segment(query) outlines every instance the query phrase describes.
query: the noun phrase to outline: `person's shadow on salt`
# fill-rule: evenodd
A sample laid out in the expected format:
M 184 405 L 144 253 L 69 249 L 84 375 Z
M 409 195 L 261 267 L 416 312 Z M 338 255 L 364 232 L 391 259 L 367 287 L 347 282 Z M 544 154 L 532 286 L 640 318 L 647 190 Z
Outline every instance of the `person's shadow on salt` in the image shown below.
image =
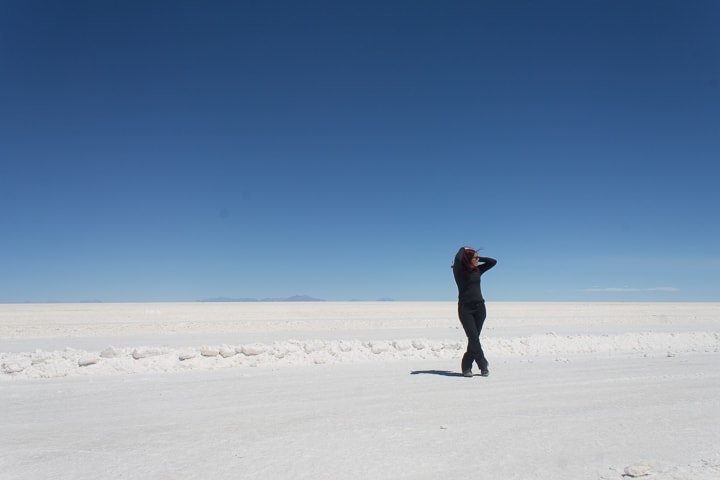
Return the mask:
M 454 377 L 463 377 L 462 373 L 444 370 L 419 370 L 417 371 L 412 371 L 410 375 L 426 374 L 443 376 Z

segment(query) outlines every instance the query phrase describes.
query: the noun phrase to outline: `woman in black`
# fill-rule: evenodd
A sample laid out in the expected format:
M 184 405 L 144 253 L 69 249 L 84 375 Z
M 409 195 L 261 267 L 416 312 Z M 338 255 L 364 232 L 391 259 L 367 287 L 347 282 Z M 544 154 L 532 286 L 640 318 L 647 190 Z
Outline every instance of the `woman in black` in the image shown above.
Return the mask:
M 476 250 L 464 246 L 457 253 L 452 267 L 454 276 L 458 289 L 458 315 L 468 340 L 467 349 L 462 359 L 461 366 L 463 376 L 472 377 L 472 366 L 473 362 L 477 363 L 482 376 L 489 376 L 488 363 L 484 355 L 479 338 L 486 316 L 486 309 L 480 286 L 481 275 L 496 265 L 497 260 L 487 257 L 479 257 Z

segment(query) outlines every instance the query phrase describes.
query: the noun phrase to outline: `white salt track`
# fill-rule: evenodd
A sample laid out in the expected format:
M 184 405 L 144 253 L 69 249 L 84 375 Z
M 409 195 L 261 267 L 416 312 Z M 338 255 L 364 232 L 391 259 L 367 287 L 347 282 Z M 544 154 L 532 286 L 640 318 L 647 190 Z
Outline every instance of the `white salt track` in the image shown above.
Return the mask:
M 490 303 L 483 343 L 491 363 L 491 377 L 463 378 L 456 373 L 465 342 L 451 302 L 388 303 L 0 305 L 0 479 L 285 479 L 425 479 L 448 478 L 546 479 L 571 478 L 620 480 L 645 473 L 648 479 L 718 480 L 720 472 L 720 304 L 654 304 Z

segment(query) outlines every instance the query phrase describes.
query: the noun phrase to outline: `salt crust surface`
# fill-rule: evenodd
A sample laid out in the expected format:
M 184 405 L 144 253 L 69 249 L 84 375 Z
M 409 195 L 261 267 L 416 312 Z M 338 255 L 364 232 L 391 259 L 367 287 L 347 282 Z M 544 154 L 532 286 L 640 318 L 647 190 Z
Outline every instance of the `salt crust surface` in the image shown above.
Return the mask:
M 124 304 L 0 305 L 0 347 L 12 344 L 25 346 L 21 351 L 4 350 L 0 355 L 0 379 L 103 375 L 285 365 L 364 362 L 414 358 L 421 359 L 452 359 L 461 357 L 466 342 L 455 315 L 456 304 L 450 302 L 313 302 L 309 303 Z M 675 355 L 680 353 L 720 351 L 720 304 L 664 304 L 488 303 L 489 315 L 483 335 L 484 348 L 492 358 L 551 356 L 560 360 L 567 356 L 585 354 L 618 355 Z M 84 344 L 95 348 L 77 348 L 78 339 Z
M 491 303 L 482 341 L 491 362 L 491 377 L 462 378 L 456 370 L 465 345 L 452 302 L 394 303 L 240 304 L 0 305 L 0 401 L 4 435 L 0 437 L 0 479 L 13 480 L 32 478 L 68 480 L 173 478 L 177 479 L 395 479 L 478 478 L 553 480 L 558 478 L 684 480 L 717 480 L 720 476 L 720 375 L 717 368 L 720 304 L 609 304 Z

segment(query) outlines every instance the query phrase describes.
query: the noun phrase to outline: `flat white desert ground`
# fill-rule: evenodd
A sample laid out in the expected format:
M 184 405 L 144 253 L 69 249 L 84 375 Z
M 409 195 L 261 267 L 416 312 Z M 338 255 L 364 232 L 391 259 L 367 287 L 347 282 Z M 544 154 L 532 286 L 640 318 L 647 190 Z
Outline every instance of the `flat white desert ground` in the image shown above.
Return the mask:
M 619 479 L 627 478 L 717 480 L 720 474 L 720 303 L 490 303 L 482 341 L 491 365 L 491 377 L 462 378 L 457 373 L 465 342 L 453 302 L 316 302 L 312 303 L 205 303 L 0 305 L 0 479 L 379 479 Z

